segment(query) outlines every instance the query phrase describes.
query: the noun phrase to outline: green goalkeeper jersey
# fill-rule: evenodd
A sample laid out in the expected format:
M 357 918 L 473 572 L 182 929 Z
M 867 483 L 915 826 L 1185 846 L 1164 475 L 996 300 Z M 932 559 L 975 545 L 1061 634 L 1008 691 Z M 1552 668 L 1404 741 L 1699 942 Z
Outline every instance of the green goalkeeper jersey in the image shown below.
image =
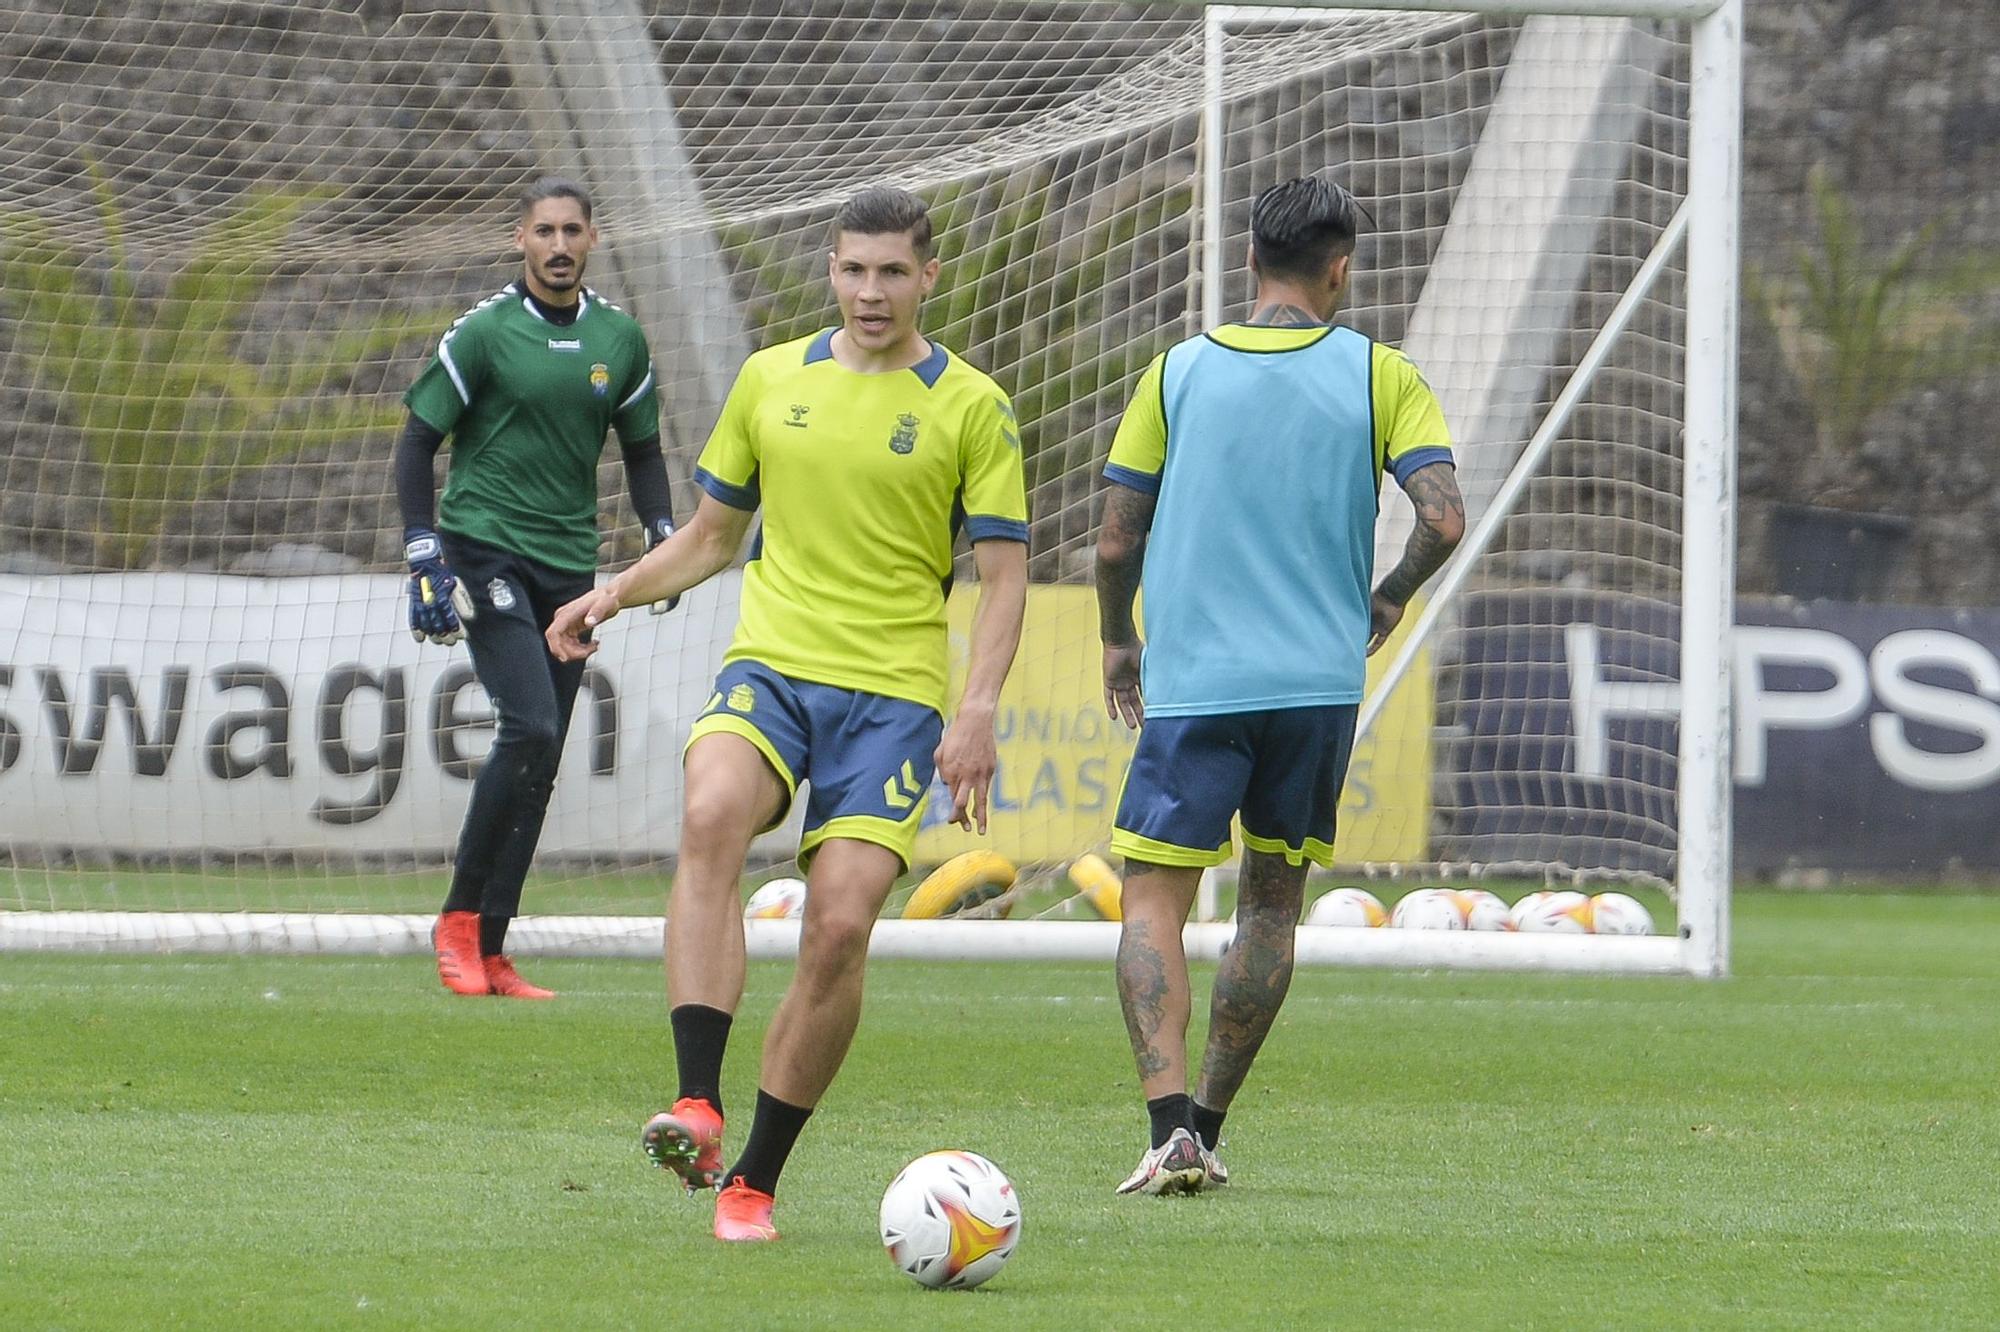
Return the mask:
M 642 442 L 659 434 L 655 377 L 643 332 L 632 318 L 586 289 L 575 321 L 564 327 L 547 321 L 515 282 L 479 303 L 454 323 L 403 400 L 414 414 L 451 439 L 450 463 L 439 511 L 440 529 L 515 552 L 560 570 L 587 572 L 597 567 L 597 465 L 608 430 L 615 427 L 623 444 Z

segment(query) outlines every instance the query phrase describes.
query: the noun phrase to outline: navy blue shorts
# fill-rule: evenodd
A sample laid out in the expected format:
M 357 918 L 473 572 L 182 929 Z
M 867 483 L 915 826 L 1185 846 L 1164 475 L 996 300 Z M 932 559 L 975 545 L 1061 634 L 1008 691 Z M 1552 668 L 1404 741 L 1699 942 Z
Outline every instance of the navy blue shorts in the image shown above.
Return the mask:
M 908 869 L 944 723 L 938 711 L 916 702 L 790 678 L 753 659 L 726 663 L 715 682 L 715 692 L 692 727 L 688 745 L 707 734 L 728 733 L 744 737 L 762 753 L 786 786 L 786 799 L 772 825 L 781 824 L 801 782 L 809 787 L 799 860 L 803 866 L 825 839 L 843 837 L 879 844 L 895 852 Z
M 1114 823 L 1112 849 L 1125 857 L 1170 866 L 1204 867 L 1224 862 L 1232 855 L 1231 820 L 1240 810 L 1244 844 L 1251 849 L 1284 856 L 1289 862 L 1331 865 L 1339 799 L 1353 744 L 1359 705 L 1351 704 L 1199 716 L 1147 718 L 1140 732 Z

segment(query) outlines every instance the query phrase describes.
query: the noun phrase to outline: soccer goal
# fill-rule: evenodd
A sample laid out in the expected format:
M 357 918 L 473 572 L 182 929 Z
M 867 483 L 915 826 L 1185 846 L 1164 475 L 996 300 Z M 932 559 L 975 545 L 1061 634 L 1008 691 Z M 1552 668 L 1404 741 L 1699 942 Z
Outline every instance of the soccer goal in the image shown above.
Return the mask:
M 10 67 L 0 113 L 0 415 L 11 438 L 0 481 L 0 948 L 421 950 L 494 719 L 463 652 L 410 641 L 388 460 L 404 389 L 449 321 L 512 277 L 510 198 L 531 177 L 559 170 L 593 189 L 605 235 L 587 281 L 644 323 L 654 351 L 680 512 L 694 502 L 688 472 L 744 353 L 834 322 L 823 262 L 827 220 L 854 187 L 888 180 L 930 199 L 945 266 L 926 329 L 1010 389 L 1021 421 L 1033 510 L 1029 620 L 1003 709 L 992 836 L 926 827 L 919 872 L 983 844 L 1020 868 L 979 919 L 883 921 L 877 951 L 922 956 L 1109 956 L 1116 935 L 1071 867 L 1104 846 L 1131 735 L 1103 718 L 1090 576 L 1104 455 L 1138 372 L 1171 342 L 1247 312 L 1247 207 L 1264 185 L 1331 170 L 1369 209 L 1345 322 L 1411 353 L 1451 419 L 1472 531 L 1428 601 L 1373 664 L 1334 874 L 1310 886 L 1479 881 L 1517 888 L 1652 885 L 1675 903 L 1653 938 L 1304 928 L 1302 961 L 1720 974 L 1727 966 L 1741 0 L 1561 0 L 1272 7 L 1063 3 L 564 4 L 549 0 L 359 7 L 316 1 L 203 7 L 105 2 L 0 17 Z M 733 629 L 737 582 L 725 574 L 667 615 L 622 618 L 587 676 L 514 944 L 520 951 L 652 956 L 678 842 L 679 750 Z M 600 480 L 606 567 L 641 549 L 612 448 Z M 751 880 L 791 873 L 797 822 L 758 842 Z M 1207 895 L 1190 946 L 1211 956 L 1227 941 L 1226 898 Z M 1385 486 L 1377 565 L 1407 537 L 1405 503 Z M 967 558 L 949 612 L 961 648 L 976 589 Z M 793 947 L 796 922 L 753 921 L 753 950 Z

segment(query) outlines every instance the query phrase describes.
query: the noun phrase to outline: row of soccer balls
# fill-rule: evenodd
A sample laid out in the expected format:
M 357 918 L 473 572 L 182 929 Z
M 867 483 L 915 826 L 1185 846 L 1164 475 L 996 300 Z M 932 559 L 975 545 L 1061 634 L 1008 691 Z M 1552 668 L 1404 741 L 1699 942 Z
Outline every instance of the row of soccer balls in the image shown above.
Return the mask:
M 1651 935 L 1655 926 L 1645 906 L 1627 894 L 1609 891 L 1591 896 L 1568 890 L 1539 891 L 1522 897 L 1510 907 L 1500 896 L 1482 889 L 1421 888 L 1402 896 L 1392 911 L 1365 888 L 1337 887 L 1316 899 L 1303 917 L 1304 925 L 1435 930 L 1509 931 L 1614 935 Z M 803 913 L 807 884 L 795 878 L 781 878 L 764 883 L 747 902 L 744 915 L 750 919 L 798 919 Z
M 1539 891 L 1523 897 L 1511 906 L 1498 896 L 1483 889 L 1420 888 L 1403 896 L 1391 912 L 1371 893 L 1358 887 L 1335 888 L 1315 900 L 1303 919 L 1305 924 L 1343 927 L 1540 932 L 1612 935 L 1651 935 L 1655 929 L 1645 905 L 1628 895 L 1611 891 L 1589 896 L 1577 891 Z

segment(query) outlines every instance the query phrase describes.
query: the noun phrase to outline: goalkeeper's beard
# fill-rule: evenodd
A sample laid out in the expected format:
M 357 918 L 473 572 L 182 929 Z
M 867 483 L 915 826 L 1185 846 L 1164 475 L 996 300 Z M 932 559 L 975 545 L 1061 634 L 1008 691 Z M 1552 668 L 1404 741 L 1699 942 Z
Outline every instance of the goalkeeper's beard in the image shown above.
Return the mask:
M 584 273 L 585 261 L 571 256 L 568 268 L 558 271 L 552 271 L 545 265 L 529 264 L 530 273 L 541 286 L 552 293 L 567 293 L 579 287 Z

